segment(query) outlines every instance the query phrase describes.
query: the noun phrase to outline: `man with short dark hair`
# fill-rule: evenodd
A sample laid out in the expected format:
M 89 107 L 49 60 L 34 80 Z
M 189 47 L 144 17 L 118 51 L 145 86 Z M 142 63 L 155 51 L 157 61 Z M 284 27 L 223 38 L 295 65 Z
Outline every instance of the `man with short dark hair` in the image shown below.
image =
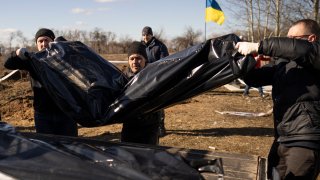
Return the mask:
M 266 65 L 258 69 L 254 69 L 244 77 L 245 82 L 251 86 L 257 87 L 267 85 L 272 85 L 272 96 L 274 105 L 273 109 L 274 115 L 275 140 L 270 150 L 268 158 L 268 177 L 279 175 L 281 179 L 316 179 L 320 170 L 320 63 L 319 50 L 320 52 L 319 36 L 320 28 L 316 21 L 309 19 L 304 19 L 296 22 L 292 25 L 288 32 L 287 37 L 277 37 L 265 39 L 259 43 L 239 42 L 236 47 L 240 53 L 245 55 L 255 53 L 276 57 L 275 64 L 270 65 Z
M 146 51 L 148 59 L 148 62 L 151 63 L 156 61 L 169 55 L 168 49 L 167 49 L 166 45 L 155 37 L 154 38 L 153 32 L 151 27 L 147 26 L 145 26 L 142 31 L 143 44 L 146 46 Z M 162 137 L 166 135 L 166 131 L 164 123 L 165 115 L 164 109 L 160 111 L 162 117 L 160 122 L 159 129 L 159 136 Z
M 9 69 L 16 69 L 25 70 L 29 72 L 31 77 L 30 79 L 34 95 L 33 105 L 34 109 L 34 116 L 36 132 L 39 133 L 59 135 L 72 136 L 78 136 L 77 123 L 73 120 L 68 117 L 56 104 L 51 98 L 47 92 L 42 85 L 32 67 L 30 57 L 26 56 L 27 50 L 24 48 L 20 48 L 15 51 L 11 52 L 11 54 L 5 62 L 4 66 Z M 49 43 L 54 42 L 55 36 L 51 29 L 42 28 L 37 31 L 35 35 L 35 40 L 38 51 L 41 51 L 49 47 Z

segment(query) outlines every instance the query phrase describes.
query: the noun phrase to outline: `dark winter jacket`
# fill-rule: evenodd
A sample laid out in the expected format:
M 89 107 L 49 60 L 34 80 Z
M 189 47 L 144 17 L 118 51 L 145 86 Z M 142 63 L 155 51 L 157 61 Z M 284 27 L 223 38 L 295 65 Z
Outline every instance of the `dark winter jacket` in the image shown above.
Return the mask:
M 34 110 L 37 112 L 51 112 L 55 113 L 62 112 L 50 97 L 47 92 L 42 86 L 37 77 L 31 65 L 31 60 L 28 59 L 24 60 L 20 58 L 17 56 L 15 51 L 14 50 L 6 60 L 4 64 L 4 66 L 8 69 L 15 70 L 13 69 L 25 70 L 29 72 L 31 77 L 31 84 L 33 89 L 34 95 L 34 100 L 33 104 L 34 106 Z
M 305 40 L 289 38 L 271 38 L 261 41 L 258 54 L 262 54 L 277 58 L 274 64 L 266 65 L 259 69 L 254 69 L 244 77 L 245 82 L 252 86 L 258 87 L 264 85 L 273 85 L 272 95 L 274 106 L 274 122 L 276 130 L 276 136 L 279 143 L 294 144 L 301 142 L 298 146 L 302 145 L 312 148 L 320 146 L 320 73 L 319 42 L 311 43 Z
M 146 50 L 148 58 L 148 62 L 151 63 L 156 61 L 169 55 L 168 50 L 165 44 L 164 44 L 160 41 L 154 37 L 146 44 L 143 42 L 146 46 L 147 47 Z
M 159 140 L 158 133 L 159 124 L 162 116 L 160 112 L 158 111 L 159 112 L 148 113 L 138 117 L 132 118 L 128 120 L 124 121 L 122 130 L 121 135 L 121 141 L 125 142 L 138 143 L 156 145 L 158 145 Z M 129 66 L 128 68 L 127 68 L 123 71 L 126 76 L 130 79 L 132 79 L 135 75 L 131 70 Z

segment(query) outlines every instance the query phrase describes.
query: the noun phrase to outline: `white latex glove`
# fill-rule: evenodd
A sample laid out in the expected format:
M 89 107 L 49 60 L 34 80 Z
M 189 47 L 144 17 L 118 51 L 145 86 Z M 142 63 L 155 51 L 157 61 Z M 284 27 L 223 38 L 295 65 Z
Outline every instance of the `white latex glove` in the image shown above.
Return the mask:
M 26 55 L 28 52 L 26 48 L 20 48 L 16 50 L 16 53 L 18 57 L 24 60 L 28 59 Z
M 253 54 L 251 53 L 256 53 L 258 52 L 259 44 L 259 43 L 243 42 L 238 42 L 235 47 L 238 51 L 240 53 L 244 55 Z

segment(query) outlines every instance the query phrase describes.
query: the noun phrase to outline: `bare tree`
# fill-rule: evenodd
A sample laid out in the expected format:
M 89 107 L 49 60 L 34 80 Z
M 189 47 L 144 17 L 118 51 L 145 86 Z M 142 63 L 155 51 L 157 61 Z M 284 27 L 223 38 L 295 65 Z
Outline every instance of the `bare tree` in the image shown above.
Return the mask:
M 133 41 L 128 35 L 125 36 L 120 38 L 119 41 L 120 39 L 119 46 L 120 46 L 122 50 L 121 53 L 127 53 L 128 49 L 128 48 Z
M 17 39 L 15 40 L 19 41 L 17 43 L 22 47 L 26 47 L 28 45 L 28 41 L 26 37 L 23 35 L 22 30 L 21 32 L 20 30 L 16 32 Z
M 256 41 L 262 38 L 268 37 L 272 35 L 276 36 L 280 36 L 285 34 L 283 32 L 287 31 L 291 24 L 295 21 L 299 19 L 306 18 L 313 18 L 311 12 L 316 13 L 316 2 L 309 0 L 241 0 L 237 1 L 229 0 L 225 0 L 237 7 L 237 11 L 234 12 L 233 16 L 239 20 L 244 14 L 248 15 L 246 17 L 241 19 L 246 19 L 246 24 L 246 29 L 237 29 L 242 30 L 242 34 L 246 34 L 245 40 L 246 38 L 250 41 Z M 264 30 L 262 37 L 261 28 L 263 24 Z M 311 6 L 313 2 L 314 6 Z M 263 19 L 260 17 L 266 17 Z M 311 9 L 314 7 L 314 10 Z M 269 30 L 274 29 L 271 31 Z
M 183 34 L 187 41 L 189 46 L 192 46 L 198 43 L 199 43 L 199 39 L 202 34 L 202 32 L 200 30 L 196 31 L 190 26 L 188 27 L 187 27 L 185 32 Z
M 276 19 L 275 17 L 276 21 L 275 34 L 276 36 L 280 36 L 280 8 L 281 0 L 276 0 Z
M 172 42 L 172 46 L 171 48 L 175 50 L 179 51 L 186 48 L 190 46 L 192 46 L 200 42 L 201 41 L 199 41 L 202 34 L 202 32 L 200 30 L 196 31 L 190 26 L 188 27 L 187 27 L 185 32 L 184 32 L 182 36 L 179 36 L 173 39 Z
M 257 0 L 257 7 L 258 11 L 257 22 L 257 30 L 258 34 L 257 32 L 258 36 L 258 39 L 260 39 L 261 35 L 260 28 L 261 30 L 261 13 L 260 0 Z
M 9 35 L 8 39 L 8 43 L 9 47 L 8 46 L 10 53 L 12 50 L 12 43 L 16 35 L 15 32 L 11 32 Z
M 0 44 L 0 57 L 3 55 L 5 51 L 5 47 L 1 42 Z M 0 59 L 1 59 L 2 58 L 0 58 Z
M 162 28 L 158 29 L 160 30 L 154 31 L 153 32 L 154 36 L 161 41 L 164 41 L 164 29 Z
M 105 38 L 104 41 L 104 53 L 114 53 L 111 51 L 111 47 L 110 47 L 112 44 L 112 42 L 115 42 L 116 38 L 117 37 L 115 33 L 108 31 L 109 32 L 105 32 L 104 37 Z
M 88 42 L 89 37 L 88 36 L 86 31 L 78 30 L 66 30 L 64 31 L 54 30 L 56 36 L 62 36 L 66 39 L 70 41 L 75 41 Z
M 177 37 L 172 39 L 171 43 L 170 48 L 171 49 L 174 51 L 180 51 L 188 47 L 188 43 L 184 37 L 179 36 Z
M 93 32 L 90 32 L 89 36 L 91 41 L 91 46 L 96 52 L 101 53 L 102 44 L 106 43 L 105 42 L 105 32 L 103 31 L 99 28 L 95 28 Z
M 26 47 L 28 45 L 28 41 L 26 37 L 23 35 L 22 31 L 18 30 L 19 31 L 11 32 L 8 38 L 8 45 L 9 51 L 11 51 L 15 48 L 22 47 Z
M 253 43 L 254 39 L 254 29 L 253 14 L 253 5 L 252 0 L 246 0 L 247 10 L 246 10 L 248 18 L 247 17 L 249 31 L 247 32 L 249 32 L 248 37 L 250 37 L 250 39 Z
M 319 21 L 318 17 L 319 7 L 319 0 L 313 0 L 313 8 L 314 20 L 318 22 Z
M 270 12 L 271 0 L 267 0 L 266 14 L 265 19 L 266 17 L 265 21 L 265 25 L 263 37 L 264 38 L 268 37 L 267 36 L 267 31 L 269 23 Z

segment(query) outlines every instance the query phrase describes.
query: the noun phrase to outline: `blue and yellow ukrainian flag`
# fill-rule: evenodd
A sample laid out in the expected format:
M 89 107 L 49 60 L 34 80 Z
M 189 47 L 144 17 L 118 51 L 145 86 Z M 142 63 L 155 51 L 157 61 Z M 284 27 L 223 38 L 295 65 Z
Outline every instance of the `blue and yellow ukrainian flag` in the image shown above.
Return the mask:
M 206 0 L 206 5 L 205 20 L 206 22 L 211 21 L 215 22 L 220 25 L 224 22 L 225 16 L 224 18 L 224 14 L 217 2 L 214 0 Z

